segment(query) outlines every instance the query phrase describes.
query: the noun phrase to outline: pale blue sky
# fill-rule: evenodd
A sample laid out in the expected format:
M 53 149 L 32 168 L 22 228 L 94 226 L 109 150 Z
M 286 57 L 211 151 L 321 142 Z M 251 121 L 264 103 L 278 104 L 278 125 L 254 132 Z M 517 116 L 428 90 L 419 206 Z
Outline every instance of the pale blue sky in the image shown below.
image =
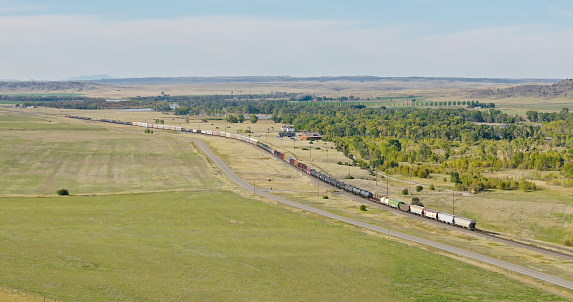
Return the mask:
M 539 1 L 527 0 L 467 1 L 459 0 L 345 1 L 230 0 L 150 1 L 116 0 L 82 1 L 78 0 L 0 0 L 0 79 L 60 79 L 79 75 L 104 74 L 119 77 L 253 75 L 327 76 L 344 75 L 488 77 L 533 78 L 571 78 L 573 71 L 573 1 L 555 0 Z

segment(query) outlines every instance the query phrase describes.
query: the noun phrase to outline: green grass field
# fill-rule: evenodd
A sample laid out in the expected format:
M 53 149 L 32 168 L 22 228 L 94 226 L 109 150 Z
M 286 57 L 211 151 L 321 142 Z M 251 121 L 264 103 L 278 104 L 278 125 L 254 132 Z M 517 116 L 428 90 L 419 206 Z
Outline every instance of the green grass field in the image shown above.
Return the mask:
M 349 228 L 307 217 L 279 207 L 247 199 L 228 191 L 207 192 L 175 192 L 96 196 L 47 197 L 41 198 L 17 197 L 0 199 L 0 284 L 60 300 L 101 301 L 269 301 L 316 300 L 325 301 L 551 301 L 566 300 L 491 272 L 416 248 L 374 237 Z

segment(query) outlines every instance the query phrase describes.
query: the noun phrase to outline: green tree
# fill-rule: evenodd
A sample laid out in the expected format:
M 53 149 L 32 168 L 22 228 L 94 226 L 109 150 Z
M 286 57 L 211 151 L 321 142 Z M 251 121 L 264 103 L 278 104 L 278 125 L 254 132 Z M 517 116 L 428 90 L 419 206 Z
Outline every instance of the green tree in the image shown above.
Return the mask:
M 61 189 L 57 191 L 57 194 L 63 196 L 65 196 L 69 195 L 69 191 L 66 189 Z
M 226 121 L 229 123 L 237 123 L 238 121 L 237 117 L 235 115 L 231 114 L 230 114 L 226 116 Z
M 258 119 L 259 118 L 255 115 L 254 114 L 250 115 L 250 122 L 253 123 L 257 123 Z

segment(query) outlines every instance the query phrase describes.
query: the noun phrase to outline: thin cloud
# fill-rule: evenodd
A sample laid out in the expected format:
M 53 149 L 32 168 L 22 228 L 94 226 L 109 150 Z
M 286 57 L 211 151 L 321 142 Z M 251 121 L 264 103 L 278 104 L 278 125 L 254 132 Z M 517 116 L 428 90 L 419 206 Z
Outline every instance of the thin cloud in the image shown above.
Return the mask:
M 568 54 L 573 53 L 572 30 L 536 25 L 504 27 L 462 31 L 452 34 L 438 34 L 425 24 L 411 24 L 382 27 L 368 27 L 362 22 L 330 20 L 297 20 L 240 16 L 232 17 L 218 16 L 120 21 L 83 16 L 24 16 L 18 17 L 0 17 L 0 45 L 4 58 L 0 72 L 0 78 L 18 78 L 57 79 L 83 74 L 108 74 L 121 77 L 250 75 L 270 75 L 285 74 L 295 76 L 345 75 L 504 77 L 572 77 L 569 73 L 573 66 Z
M 573 18 L 573 10 L 564 9 L 551 6 L 549 9 L 550 12 L 556 15 L 563 16 L 569 18 Z
M 26 13 L 35 12 L 41 11 L 46 9 L 47 7 L 48 6 L 32 5 L 15 5 L 5 2 L 0 2 L 0 14 Z

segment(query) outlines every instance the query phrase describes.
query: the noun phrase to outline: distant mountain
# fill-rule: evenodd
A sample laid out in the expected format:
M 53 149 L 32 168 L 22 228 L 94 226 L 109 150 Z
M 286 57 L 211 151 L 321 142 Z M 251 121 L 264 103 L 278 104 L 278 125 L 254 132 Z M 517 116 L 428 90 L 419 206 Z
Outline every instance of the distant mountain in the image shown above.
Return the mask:
M 552 84 L 563 79 L 515 79 L 493 78 L 472 78 L 450 77 L 387 77 L 365 76 L 335 76 L 313 77 L 268 76 L 221 76 L 219 77 L 158 77 L 136 78 L 92 79 L 92 81 L 104 84 L 135 85 L 152 85 L 204 83 L 229 83 L 238 82 L 257 83 L 280 82 L 326 82 L 339 81 L 362 82 L 377 82 L 381 81 L 402 82 L 429 82 L 452 83 L 456 82 L 479 83 L 514 84 L 538 83 L 543 84 Z
M 68 81 L 87 81 L 102 80 L 106 80 L 117 79 L 115 78 L 105 74 L 101 74 L 99 75 L 85 75 L 69 78 L 65 80 Z

